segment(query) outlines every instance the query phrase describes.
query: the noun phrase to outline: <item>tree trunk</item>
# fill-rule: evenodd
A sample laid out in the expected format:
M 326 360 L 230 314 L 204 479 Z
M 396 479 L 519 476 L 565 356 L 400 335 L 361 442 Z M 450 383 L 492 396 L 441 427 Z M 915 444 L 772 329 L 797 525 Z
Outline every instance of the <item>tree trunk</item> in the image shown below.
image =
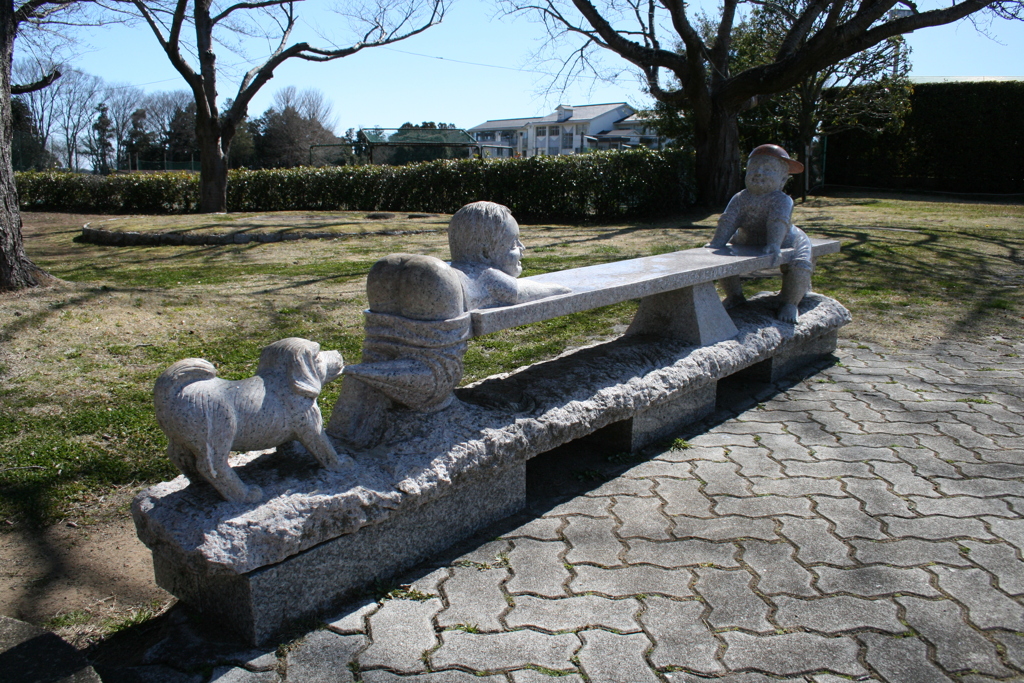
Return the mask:
M 196 128 L 201 160 L 200 181 L 200 196 L 199 213 L 220 213 L 227 212 L 227 182 L 228 162 L 226 150 L 227 146 L 223 140 L 219 122 L 212 118 L 204 120 L 197 115 Z
M 26 255 L 23 248 L 22 227 L 18 197 L 11 160 L 12 137 L 11 84 L 11 69 L 13 49 L 16 31 L 11 0 L 0 0 L 0 291 L 16 290 L 39 285 L 45 275 Z
M 724 207 L 735 193 L 742 189 L 741 161 L 740 156 L 738 122 L 736 113 L 728 113 L 716 107 L 706 124 L 701 122 L 701 117 L 694 117 L 694 137 L 696 152 L 696 176 L 699 204 L 711 207 Z

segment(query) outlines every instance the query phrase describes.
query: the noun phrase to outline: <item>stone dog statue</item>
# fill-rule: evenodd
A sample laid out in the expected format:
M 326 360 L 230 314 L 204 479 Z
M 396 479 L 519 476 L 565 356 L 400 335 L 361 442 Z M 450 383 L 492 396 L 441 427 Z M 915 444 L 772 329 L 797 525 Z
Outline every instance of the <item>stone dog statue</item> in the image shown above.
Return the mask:
M 804 172 L 803 164 L 790 158 L 787 152 L 779 145 L 765 144 L 757 147 L 750 153 L 745 178 L 746 189 L 734 195 L 719 220 L 715 234 L 707 247 L 722 248 L 728 244 L 737 245 L 763 246 L 763 253 L 778 256 L 781 248 L 794 248 L 796 253 L 793 262 L 782 266 L 782 288 L 777 297 L 780 305 L 776 317 L 783 322 L 796 323 L 798 318 L 797 307 L 811 287 L 811 274 L 813 269 L 812 246 L 806 234 L 791 222 L 794 202 L 782 191 L 790 175 Z M 730 308 L 745 301 L 740 276 L 724 278 L 722 284 L 726 294 L 725 307 Z
M 325 468 L 337 470 L 353 464 L 347 455 L 339 456 L 324 432 L 321 413 L 316 401 L 323 385 L 340 376 L 345 365 L 338 351 L 321 351 L 319 344 L 302 338 L 286 338 L 265 347 L 261 354 L 256 375 L 245 380 L 231 381 L 217 378 L 214 366 L 204 359 L 190 358 L 173 363 L 156 381 L 154 395 L 157 422 L 169 440 L 167 455 L 191 483 L 208 482 L 226 500 L 239 503 L 260 501 L 263 493 L 258 486 L 246 486 L 228 464 L 229 452 L 272 448 L 297 439 Z

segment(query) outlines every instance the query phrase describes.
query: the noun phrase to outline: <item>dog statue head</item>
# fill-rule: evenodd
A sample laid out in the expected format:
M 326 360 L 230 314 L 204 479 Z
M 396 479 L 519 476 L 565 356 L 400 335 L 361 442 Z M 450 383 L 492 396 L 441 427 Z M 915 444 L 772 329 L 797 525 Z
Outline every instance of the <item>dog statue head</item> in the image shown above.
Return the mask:
M 295 393 L 310 398 L 318 397 L 323 385 L 340 376 L 344 366 L 341 354 L 337 351 L 320 352 L 320 344 L 306 339 L 293 337 L 280 340 L 265 347 L 261 354 L 256 375 L 262 375 L 285 371 L 289 385 Z

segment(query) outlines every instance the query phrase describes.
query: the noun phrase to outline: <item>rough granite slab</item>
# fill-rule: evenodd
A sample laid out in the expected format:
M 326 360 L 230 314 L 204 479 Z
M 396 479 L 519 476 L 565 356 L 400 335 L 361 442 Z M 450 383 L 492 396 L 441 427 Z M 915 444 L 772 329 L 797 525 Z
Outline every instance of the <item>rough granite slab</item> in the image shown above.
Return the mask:
M 551 319 L 556 317 L 717 280 L 728 276 L 744 274 L 773 266 L 772 257 L 762 254 L 762 247 L 742 246 L 729 246 L 721 249 L 698 248 L 535 275 L 520 280 L 568 286 L 573 292 L 515 305 L 480 309 L 471 312 L 473 335 L 478 336 L 517 326 Z M 839 252 L 841 243 L 837 240 L 811 239 L 814 258 Z M 782 249 L 777 265 L 792 262 L 794 249 Z
M 235 461 L 242 480 L 260 485 L 266 496 L 262 505 L 224 502 L 210 488 L 189 486 L 184 476 L 145 489 L 133 500 L 132 511 L 139 537 L 152 551 L 204 574 L 242 574 L 276 563 L 327 541 L 377 523 L 453 491 L 461 478 L 491 467 L 503 471 L 530 458 L 750 366 L 792 347 L 832 333 L 850 321 L 850 314 L 838 301 L 812 293 L 800 305 L 800 321 L 796 326 L 776 321 L 757 297 L 730 312 L 740 332 L 735 338 L 700 348 L 679 341 L 636 336 L 572 351 L 558 358 L 487 379 L 456 392 L 460 400 L 436 414 L 396 413 L 380 447 L 353 454 L 357 465 L 346 473 L 320 469 L 313 458 L 296 444 L 279 451 L 244 454 Z

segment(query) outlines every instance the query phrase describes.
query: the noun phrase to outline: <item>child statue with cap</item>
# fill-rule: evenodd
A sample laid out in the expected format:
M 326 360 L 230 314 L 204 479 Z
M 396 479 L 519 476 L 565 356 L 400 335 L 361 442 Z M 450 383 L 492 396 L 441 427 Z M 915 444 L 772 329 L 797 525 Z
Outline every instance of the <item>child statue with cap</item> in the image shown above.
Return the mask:
M 778 295 L 780 305 L 776 317 L 783 322 L 796 323 L 798 316 L 798 305 L 810 288 L 813 267 L 811 243 L 806 234 L 792 223 L 793 200 L 782 191 L 790 174 L 803 173 L 804 165 L 791 158 L 781 146 L 765 143 L 755 148 L 749 155 L 745 179 L 745 189 L 734 195 L 718 222 L 716 232 L 708 248 L 722 248 L 728 245 L 763 246 L 763 253 L 778 257 L 781 248 L 794 248 L 795 252 L 793 262 L 782 266 L 782 288 Z M 724 304 L 727 309 L 744 302 L 740 276 L 732 276 L 721 281 L 726 297 Z

